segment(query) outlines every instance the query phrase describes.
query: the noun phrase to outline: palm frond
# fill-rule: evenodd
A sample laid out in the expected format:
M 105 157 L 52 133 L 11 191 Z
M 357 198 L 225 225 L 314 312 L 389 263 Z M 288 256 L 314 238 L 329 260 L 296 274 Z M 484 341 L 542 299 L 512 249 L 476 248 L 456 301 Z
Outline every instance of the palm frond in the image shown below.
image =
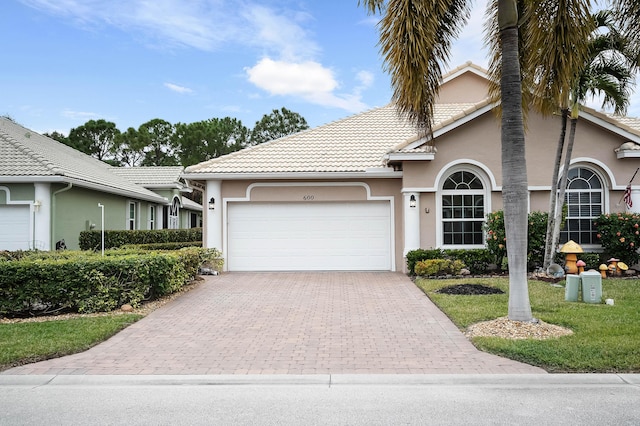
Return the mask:
M 390 74 L 393 90 L 393 99 L 401 112 L 410 120 L 417 125 L 424 135 L 431 135 L 433 108 L 441 80 L 443 67 L 448 63 L 451 44 L 469 18 L 470 6 L 468 0 L 436 0 L 430 1 L 408 0 L 389 0 L 386 4 L 385 13 L 379 24 L 380 36 L 380 48 L 384 61 L 385 70 Z M 370 1 L 366 3 L 379 3 Z

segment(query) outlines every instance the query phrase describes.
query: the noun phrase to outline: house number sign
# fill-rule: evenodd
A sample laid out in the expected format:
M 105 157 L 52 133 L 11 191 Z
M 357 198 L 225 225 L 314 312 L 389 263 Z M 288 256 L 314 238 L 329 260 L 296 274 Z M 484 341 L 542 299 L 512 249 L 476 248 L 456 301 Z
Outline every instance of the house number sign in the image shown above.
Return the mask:
M 303 201 L 313 201 L 315 197 L 313 196 L 315 195 L 304 195 L 303 197 Z

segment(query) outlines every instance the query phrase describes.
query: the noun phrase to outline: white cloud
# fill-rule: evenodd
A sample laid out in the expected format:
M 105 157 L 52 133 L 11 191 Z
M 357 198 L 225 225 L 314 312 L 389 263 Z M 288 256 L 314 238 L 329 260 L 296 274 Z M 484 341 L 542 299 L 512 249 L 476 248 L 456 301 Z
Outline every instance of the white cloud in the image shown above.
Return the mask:
M 165 47 L 186 46 L 206 51 L 212 51 L 224 44 L 234 43 L 262 48 L 283 57 L 315 55 L 319 50 L 317 44 L 309 39 L 307 32 L 301 24 L 310 19 L 308 14 L 286 10 L 279 12 L 267 7 L 238 0 L 225 1 L 217 0 L 62 0 L 19 0 L 24 4 L 45 12 L 65 17 L 90 30 L 100 26 L 113 26 L 127 32 L 141 34 L 156 45 Z
M 250 25 L 249 38 L 246 42 L 258 46 L 275 54 L 282 59 L 290 60 L 302 58 L 313 58 L 320 50 L 319 46 L 309 38 L 307 32 L 301 24 L 310 19 L 306 13 L 291 13 L 277 14 L 272 10 L 263 6 L 249 6 L 242 15 Z
M 356 74 L 356 78 L 360 83 L 359 89 L 365 89 L 371 87 L 375 79 L 374 74 L 368 71 L 362 70 L 364 71 L 360 71 Z
M 192 93 L 193 91 L 192 89 L 178 85 L 171 83 L 167 83 L 167 82 L 163 85 L 167 88 L 172 91 L 183 94 L 186 93 Z
M 333 71 L 314 61 L 294 62 L 278 61 L 267 58 L 263 58 L 254 66 L 246 70 L 249 81 L 258 87 L 273 95 L 301 97 L 307 101 L 318 105 L 341 108 L 351 112 L 357 112 L 367 107 L 361 100 L 358 92 L 351 94 L 339 94 L 333 93 L 340 87 L 334 76 Z

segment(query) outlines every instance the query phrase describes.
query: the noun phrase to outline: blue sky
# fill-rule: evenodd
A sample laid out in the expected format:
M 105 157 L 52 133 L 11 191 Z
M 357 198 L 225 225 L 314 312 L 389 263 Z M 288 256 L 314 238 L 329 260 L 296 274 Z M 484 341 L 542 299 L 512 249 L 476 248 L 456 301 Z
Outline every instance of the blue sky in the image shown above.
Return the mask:
M 21 124 L 38 132 L 58 131 L 63 133 L 92 119 L 112 120 L 123 131 L 155 118 L 184 123 L 229 116 L 240 119 L 246 127 L 252 127 L 263 115 L 283 106 L 301 114 L 313 127 L 388 103 L 391 97 L 390 78 L 384 71 L 377 45 L 376 17 L 368 16 L 357 0 L 279 0 L 265 1 L 205 0 L 5 0 L 0 18 L 0 35 L 4 41 L 0 93 L 0 115 L 8 115 Z M 469 60 L 486 68 L 486 51 L 482 46 L 482 28 L 485 0 L 475 1 L 471 19 L 452 51 L 451 69 Z
M 377 45 L 376 18 L 369 16 L 356 0 L 285 0 L 263 1 L 205 0 L 5 0 L 0 18 L 0 34 L 4 42 L 0 88 L 0 115 L 7 114 L 24 126 L 40 132 L 59 131 L 65 133 L 91 119 L 104 119 L 115 122 L 120 130 L 138 126 L 151 119 L 160 118 L 173 123 L 190 122 L 225 116 L 238 118 L 249 128 L 265 114 L 283 106 L 304 116 L 313 127 L 388 103 L 391 96 L 389 77 L 383 70 Z M 452 68 L 470 60 L 484 66 L 486 61 L 481 49 L 481 21 L 485 2 L 481 1 L 464 36 L 472 45 L 457 44 L 451 62 Z

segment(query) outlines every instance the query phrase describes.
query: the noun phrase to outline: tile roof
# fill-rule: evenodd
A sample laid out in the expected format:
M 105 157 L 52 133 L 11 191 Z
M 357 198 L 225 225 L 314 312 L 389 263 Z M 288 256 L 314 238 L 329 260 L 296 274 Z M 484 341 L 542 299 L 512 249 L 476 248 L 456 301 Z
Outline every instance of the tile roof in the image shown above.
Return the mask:
M 114 168 L 105 163 L 52 139 L 32 131 L 4 117 L 0 117 L 0 178 L 8 179 L 15 178 L 27 178 L 32 177 L 34 181 L 51 180 L 58 178 L 63 182 L 71 182 L 79 186 L 97 188 L 106 192 L 119 194 L 161 203 L 165 202 L 164 198 L 112 172 Z
M 167 187 L 176 186 L 180 187 L 184 186 L 181 181 L 181 177 L 184 167 L 180 166 L 156 166 L 152 167 L 117 167 L 112 170 L 114 173 L 131 181 L 137 184 L 148 188 L 155 187 Z
M 385 167 L 384 155 L 409 141 L 417 141 L 418 133 L 417 128 L 400 116 L 394 105 L 389 104 L 318 127 L 245 149 L 195 165 L 185 168 L 186 174 L 280 173 L 339 172 L 364 172 L 369 169 Z M 435 107 L 434 123 L 439 127 L 455 121 L 464 115 L 476 110 L 476 104 L 442 104 Z

